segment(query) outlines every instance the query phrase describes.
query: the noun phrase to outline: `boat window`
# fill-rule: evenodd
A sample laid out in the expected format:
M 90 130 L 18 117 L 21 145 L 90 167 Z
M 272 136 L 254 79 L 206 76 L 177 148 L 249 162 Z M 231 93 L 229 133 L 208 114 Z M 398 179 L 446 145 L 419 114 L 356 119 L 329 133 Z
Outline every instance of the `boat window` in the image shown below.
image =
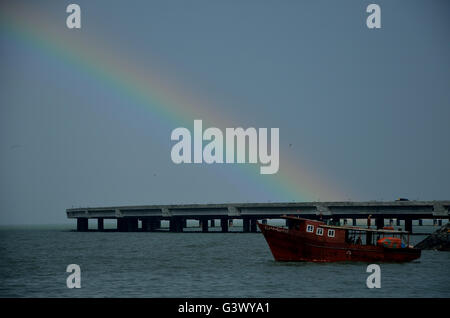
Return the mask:
M 328 237 L 335 237 L 335 230 L 329 229 L 328 232 Z
M 307 225 L 306 231 L 312 233 L 314 230 L 314 226 L 312 225 Z
M 318 235 L 322 236 L 323 234 L 323 228 L 318 227 L 316 233 Z

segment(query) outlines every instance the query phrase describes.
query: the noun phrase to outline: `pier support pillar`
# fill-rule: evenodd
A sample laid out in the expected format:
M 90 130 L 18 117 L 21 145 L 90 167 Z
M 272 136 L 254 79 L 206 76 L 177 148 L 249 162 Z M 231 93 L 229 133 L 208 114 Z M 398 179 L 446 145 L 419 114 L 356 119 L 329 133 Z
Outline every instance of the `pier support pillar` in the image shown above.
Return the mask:
M 375 221 L 376 225 L 377 230 L 378 229 L 382 229 L 384 226 L 384 218 L 380 217 L 376 217 Z
M 220 230 L 224 233 L 228 232 L 228 220 L 223 218 L 222 220 L 221 218 L 221 226 L 222 230 Z
M 393 226 L 393 219 L 389 219 L 389 226 Z
M 210 221 L 211 225 L 209 226 L 214 227 L 215 227 L 215 219 L 211 219 Z
M 175 222 L 176 222 L 175 218 L 171 218 L 169 221 L 169 231 L 172 232 L 176 232 L 176 226 Z
M 98 224 L 97 228 L 99 232 L 100 231 L 103 231 L 104 229 L 104 219 L 102 218 L 98 218 L 97 222 Z
M 170 232 L 182 232 L 183 230 L 183 219 L 182 219 L 178 217 L 172 217 L 169 221 L 169 228 Z
M 146 232 L 150 232 L 155 231 L 155 230 L 160 228 L 161 226 L 161 222 L 159 219 L 153 218 L 143 218 L 142 221 L 142 231 Z
M 127 227 L 127 223 L 126 219 L 122 218 L 118 218 L 117 221 L 117 231 L 121 232 L 125 232 L 129 229 Z
M 177 226 L 178 226 L 177 230 L 179 230 L 176 232 L 183 232 L 183 229 L 186 227 L 187 223 L 186 219 L 182 218 L 184 219 L 179 219 Z
M 88 231 L 88 219 L 86 218 L 77 218 L 77 231 L 82 231 L 80 232 Z
M 146 218 L 142 218 L 144 219 L 141 219 L 142 231 L 147 232 L 151 231 L 151 228 L 150 221 L 151 223 L 150 219 Z
M 143 230 L 145 231 L 154 231 L 161 228 L 161 220 L 157 218 L 151 218 L 146 221 L 146 229 Z
M 411 218 L 407 218 L 406 220 L 405 218 L 405 231 L 407 231 L 411 233 L 412 233 L 412 220 Z
M 355 226 L 357 225 L 357 220 L 356 219 L 352 219 L 352 225 Z
M 400 222 L 401 220 L 400 219 L 396 219 L 396 225 L 399 226 L 400 226 Z
M 127 231 L 130 232 L 134 232 L 138 230 L 138 219 L 136 218 L 127 218 L 126 221 Z
M 437 220 L 435 219 L 433 219 L 433 226 L 436 226 L 437 224 Z
M 208 219 L 205 219 L 201 220 L 202 233 L 203 232 L 205 233 L 208 232 Z
M 438 226 L 442 226 L 442 219 L 439 219 L 438 222 Z
M 117 221 L 117 230 L 120 232 L 133 232 L 138 230 L 138 219 L 136 218 L 118 218 Z
M 250 219 L 248 218 L 243 218 L 243 232 L 249 232 L 250 230 Z
M 421 219 L 418 220 L 418 225 L 421 226 L 423 226 L 423 220 Z
M 250 232 L 255 233 L 257 232 L 257 219 L 250 219 Z

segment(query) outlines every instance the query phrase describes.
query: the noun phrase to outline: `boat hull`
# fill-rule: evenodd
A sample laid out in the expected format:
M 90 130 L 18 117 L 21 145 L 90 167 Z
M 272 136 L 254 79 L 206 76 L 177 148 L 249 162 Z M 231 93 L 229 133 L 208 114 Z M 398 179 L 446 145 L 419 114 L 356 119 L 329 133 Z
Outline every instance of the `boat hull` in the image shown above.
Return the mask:
M 288 229 L 280 227 L 276 227 L 258 223 L 258 225 L 268 244 L 275 260 L 280 261 L 298 261 L 321 262 L 343 262 L 347 261 L 358 262 L 406 262 L 414 260 L 420 257 L 421 253 L 420 249 L 410 248 L 387 248 L 383 246 L 348 244 L 332 244 L 309 239 L 303 235 L 293 232 Z

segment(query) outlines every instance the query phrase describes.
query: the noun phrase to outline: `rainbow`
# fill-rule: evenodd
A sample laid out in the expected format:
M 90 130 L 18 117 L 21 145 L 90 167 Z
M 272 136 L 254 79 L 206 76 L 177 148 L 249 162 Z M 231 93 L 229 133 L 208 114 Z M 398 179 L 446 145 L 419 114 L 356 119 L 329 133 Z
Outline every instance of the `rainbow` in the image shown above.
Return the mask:
M 174 83 L 168 84 L 155 75 L 163 73 L 155 68 L 146 67 L 142 70 L 137 62 L 131 62 L 123 57 L 126 53 L 111 49 L 99 38 L 93 38 L 82 31 L 68 30 L 61 20 L 55 21 L 40 11 L 38 6 L 26 5 L 14 2 L 3 6 L 0 23 L 1 31 L 8 38 L 23 42 L 33 50 L 39 50 L 43 53 L 52 56 L 73 67 L 74 71 L 85 72 L 94 79 L 108 85 L 111 89 L 127 98 L 134 107 L 141 107 L 172 129 L 179 127 L 192 127 L 194 119 L 202 119 L 205 125 L 219 127 L 234 127 L 232 115 L 223 112 L 219 114 L 211 112 L 211 99 L 207 97 L 192 96 Z M 292 201 L 339 200 L 345 198 L 331 181 L 322 177 L 312 169 L 304 166 L 293 158 L 286 158 L 281 150 L 280 155 L 280 171 L 274 175 L 259 175 L 259 166 L 247 164 L 236 165 L 236 175 L 225 177 L 233 178 L 233 182 L 243 186 L 262 188 L 270 198 L 282 201 Z M 279 135 L 282 140 L 282 127 Z

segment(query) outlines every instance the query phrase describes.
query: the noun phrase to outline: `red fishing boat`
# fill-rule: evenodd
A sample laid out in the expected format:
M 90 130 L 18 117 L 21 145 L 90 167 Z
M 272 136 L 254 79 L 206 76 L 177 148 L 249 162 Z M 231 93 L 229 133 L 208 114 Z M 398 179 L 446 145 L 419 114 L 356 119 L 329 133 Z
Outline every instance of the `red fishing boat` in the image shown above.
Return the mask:
M 395 230 L 391 228 L 376 229 L 346 226 L 329 225 L 322 221 L 313 220 L 290 216 L 283 216 L 287 221 L 287 227 L 281 227 L 258 223 L 259 227 L 267 242 L 276 261 L 300 261 L 323 262 L 350 261 L 373 262 L 404 262 L 411 261 L 420 257 L 422 251 L 409 245 L 409 232 Z

